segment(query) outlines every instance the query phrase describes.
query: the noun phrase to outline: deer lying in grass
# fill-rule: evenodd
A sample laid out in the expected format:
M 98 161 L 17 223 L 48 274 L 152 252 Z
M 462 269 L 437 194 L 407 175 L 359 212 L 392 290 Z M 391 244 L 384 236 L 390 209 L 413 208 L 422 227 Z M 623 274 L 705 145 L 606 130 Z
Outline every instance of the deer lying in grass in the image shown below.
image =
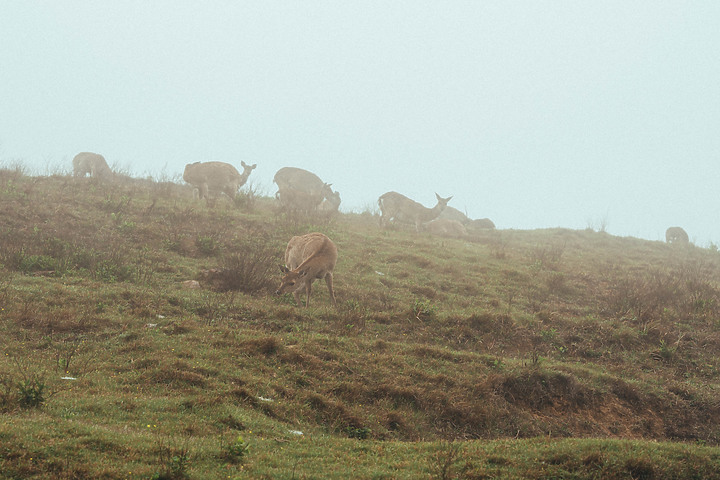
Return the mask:
M 471 220 L 466 214 L 459 210 L 451 206 L 447 206 L 441 213 L 438 218 L 442 218 L 457 221 L 464 225 L 468 224 Z
M 438 203 L 432 208 L 427 208 L 403 195 L 396 192 L 389 192 L 384 194 L 378 199 L 378 203 L 381 213 L 380 224 L 384 227 L 388 225 L 391 220 L 406 223 L 415 223 L 416 231 L 420 231 L 420 226 L 438 217 L 446 207 L 452 196 L 444 199 L 435 193 Z
M 239 188 L 245 184 L 252 170 L 256 168 L 257 164 L 248 165 L 243 161 L 240 161 L 244 171 L 241 175 L 234 166 L 224 162 L 216 162 L 197 162 L 186 165 L 183 176 L 184 181 L 194 186 L 196 196 L 200 199 L 204 198 L 209 201 L 209 193 L 218 194 L 223 192 L 233 199 L 234 199 Z
M 689 244 L 689 239 L 688 235 L 684 229 L 680 227 L 669 227 L 666 231 L 666 242 L 668 243 Z
M 113 173 L 103 156 L 99 154 L 88 152 L 80 152 L 73 159 L 73 175 L 76 177 L 80 176 L 83 177 L 89 173 L 91 177 L 106 178 L 112 177 Z
M 488 218 L 484 218 L 482 219 L 477 219 L 471 220 L 469 224 L 466 225 L 467 228 L 473 230 L 491 230 L 496 228 L 494 222 Z
M 284 208 L 309 212 L 319 209 L 330 212 L 337 212 L 341 201 L 339 193 L 332 190 L 331 185 L 324 182 L 315 174 L 306 170 L 294 167 L 282 167 L 275 175 L 273 180 L 278 186 L 276 197 Z
M 496 229 L 495 225 L 489 218 L 477 219 L 471 219 L 463 212 L 450 206 L 447 206 L 438 218 L 441 219 L 448 219 L 457 221 L 463 225 L 469 230 L 475 231 L 479 230 Z
M 333 288 L 333 272 L 337 259 L 337 249 L 334 243 L 325 235 L 321 233 L 311 233 L 305 235 L 292 237 L 287 246 L 285 254 L 285 266 L 280 266 L 281 271 L 284 275 L 276 292 L 278 295 L 290 292 L 294 295 L 297 305 L 301 306 L 299 291 L 304 289 L 306 294 L 305 308 L 309 306 L 309 300 L 312 289 L 312 283 L 317 279 L 325 279 L 333 306 L 337 306 Z
M 422 230 L 438 236 L 453 238 L 463 238 L 467 236 L 468 232 L 465 226 L 460 221 L 440 217 L 422 225 Z

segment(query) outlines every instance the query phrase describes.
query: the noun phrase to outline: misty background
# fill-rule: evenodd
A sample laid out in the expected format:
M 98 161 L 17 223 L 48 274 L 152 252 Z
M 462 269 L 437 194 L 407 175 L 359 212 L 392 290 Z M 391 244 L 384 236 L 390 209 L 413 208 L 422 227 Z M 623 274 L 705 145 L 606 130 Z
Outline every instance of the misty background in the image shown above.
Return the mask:
M 528 0 L 505 2 L 475 1 L 208 1 L 27 1 L 0 2 L 0 165 L 25 164 L 33 175 L 70 172 L 72 156 L 81 151 L 100 152 L 111 165 L 133 175 L 180 180 L 185 164 L 203 160 L 259 164 L 248 180 L 267 196 L 275 194 L 274 173 L 284 165 L 310 169 L 342 194 L 341 211 L 374 210 L 379 195 L 394 189 L 432 208 L 436 192 L 473 218 L 490 217 L 500 229 L 529 229 L 553 227 L 606 229 L 610 234 L 664 240 L 665 228 L 679 224 L 700 247 L 720 243 L 720 27 L 720 1 L 622 1 Z

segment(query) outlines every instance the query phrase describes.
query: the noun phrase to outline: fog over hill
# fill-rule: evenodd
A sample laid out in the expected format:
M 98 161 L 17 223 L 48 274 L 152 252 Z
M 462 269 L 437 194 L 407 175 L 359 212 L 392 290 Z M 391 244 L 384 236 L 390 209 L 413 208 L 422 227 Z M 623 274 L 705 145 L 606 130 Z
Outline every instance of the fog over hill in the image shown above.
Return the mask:
M 249 182 L 274 195 L 273 175 L 282 166 L 298 166 L 315 172 L 342 194 L 344 211 L 374 209 L 378 196 L 391 189 L 432 207 L 436 193 L 454 197 L 450 204 L 475 218 L 490 217 L 501 230 L 554 227 L 606 229 L 610 234 L 663 240 L 666 227 L 679 224 L 700 247 L 720 242 L 718 182 L 720 171 L 720 57 L 716 54 L 720 39 L 720 3 L 663 1 L 595 2 L 520 1 L 511 3 L 410 1 L 346 3 L 316 1 L 184 3 L 127 1 L 108 3 L 4 2 L 0 9 L 0 164 L 24 163 L 34 174 L 69 169 L 72 157 L 81 150 L 102 153 L 110 163 L 134 174 L 179 178 L 186 163 L 211 160 L 259 164 Z

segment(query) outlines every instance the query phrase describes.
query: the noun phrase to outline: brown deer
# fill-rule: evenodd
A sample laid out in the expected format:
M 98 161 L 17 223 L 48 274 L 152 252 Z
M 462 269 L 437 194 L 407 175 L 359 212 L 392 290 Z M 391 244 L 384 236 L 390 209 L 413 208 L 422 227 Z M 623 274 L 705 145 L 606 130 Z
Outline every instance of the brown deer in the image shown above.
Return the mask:
M 406 223 L 415 223 L 416 231 L 420 231 L 420 226 L 438 217 L 446 207 L 452 196 L 444 199 L 435 193 L 438 203 L 432 208 L 427 208 L 403 195 L 396 192 L 389 192 L 384 194 L 378 199 L 378 203 L 381 213 L 380 224 L 384 227 L 388 225 L 391 220 Z
M 689 238 L 687 232 L 683 228 L 679 227 L 669 227 L 666 231 L 666 242 L 669 243 L 685 244 L 685 245 L 689 244 Z
M 471 220 L 466 214 L 459 210 L 451 206 L 447 206 L 441 213 L 438 218 L 443 218 L 457 221 L 466 226 Z
M 453 238 L 463 238 L 467 236 L 468 232 L 465 226 L 460 221 L 440 217 L 422 225 L 422 230 L 438 236 Z
M 257 164 L 248 165 L 243 161 L 240 161 L 244 171 L 241 175 L 234 166 L 224 162 L 214 162 L 197 162 L 186 165 L 183 175 L 183 180 L 195 187 L 195 193 L 199 199 L 205 198 L 209 201 L 209 195 L 223 193 L 227 194 L 230 198 L 234 199 L 239 188 L 245 184 L 252 170 L 256 168 Z
M 323 210 L 337 211 L 341 202 L 339 193 L 332 190 L 330 184 L 324 182 L 315 174 L 306 170 L 294 167 L 284 167 L 276 172 L 273 180 L 278 186 L 276 197 L 284 208 L 309 211 L 318 209 L 321 204 Z
M 73 175 L 76 177 L 80 176 L 84 177 L 89 173 L 91 177 L 106 178 L 112 177 L 113 173 L 103 156 L 99 154 L 88 152 L 80 152 L 73 159 Z
M 479 219 L 471 219 L 463 212 L 448 205 L 441 213 L 437 220 L 443 219 L 454 220 L 462 224 L 469 231 L 487 230 L 496 228 L 494 222 L 487 218 Z
M 304 289 L 306 294 L 305 308 L 309 306 L 309 300 L 312 289 L 312 284 L 315 280 L 324 278 L 327 284 L 332 305 L 337 307 L 333 286 L 333 272 L 337 259 L 337 246 L 325 235 L 317 232 L 299 236 L 292 237 L 287 246 L 285 254 L 285 266 L 280 266 L 281 271 L 284 275 L 276 292 L 278 295 L 290 292 L 294 295 L 297 305 L 301 306 L 299 291 Z
M 309 213 L 315 211 L 324 200 L 323 195 L 318 193 L 309 193 L 305 191 L 287 187 L 276 192 L 276 198 L 285 209 L 298 212 Z
M 494 222 L 488 218 L 483 218 L 481 219 L 475 219 L 470 221 L 466 226 L 469 230 L 492 230 L 496 228 Z

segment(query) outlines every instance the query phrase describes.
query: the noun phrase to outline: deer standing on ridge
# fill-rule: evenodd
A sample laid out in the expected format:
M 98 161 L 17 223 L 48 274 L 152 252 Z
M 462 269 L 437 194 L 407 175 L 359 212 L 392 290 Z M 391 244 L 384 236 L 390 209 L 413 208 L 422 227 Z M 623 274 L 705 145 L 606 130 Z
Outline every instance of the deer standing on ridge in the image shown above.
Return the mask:
M 80 152 L 73 159 L 73 174 L 76 178 L 79 176 L 84 177 L 89 173 L 91 177 L 104 178 L 112 177 L 113 173 L 103 156 L 99 154 L 88 152 Z
M 666 231 L 666 242 L 669 243 L 685 244 L 689 244 L 689 237 L 686 231 L 681 227 L 669 227 Z

